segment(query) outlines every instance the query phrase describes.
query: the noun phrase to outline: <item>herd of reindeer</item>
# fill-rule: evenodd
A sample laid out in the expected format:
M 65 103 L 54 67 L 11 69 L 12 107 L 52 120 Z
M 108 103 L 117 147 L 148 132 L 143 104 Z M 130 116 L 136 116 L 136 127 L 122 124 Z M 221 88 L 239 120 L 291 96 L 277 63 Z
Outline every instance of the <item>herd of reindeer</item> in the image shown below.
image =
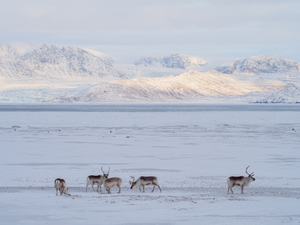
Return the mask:
M 86 192 L 89 185 L 91 185 L 94 192 L 94 185 L 97 184 L 97 193 L 100 189 L 101 194 L 102 192 L 101 186 L 103 185 L 106 191 L 111 194 L 110 188 L 115 187 L 119 187 L 119 193 L 121 193 L 121 189 L 122 179 L 117 177 L 108 178 L 110 169 L 106 174 L 102 167 L 101 168 L 103 175 L 91 175 L 87 177 Z M 162 191 L 158 183 L 158 178 L 154 176 L 140 176 L 135 182 L 135 177 L 131 175 L 132 181 L 128 181 L 131 186 L 130 189 L 134 189 L 139 188 L 140 192 L 143 187 L 143 192 L 145 192 L 145 186 L 153 186 L 152 192 L 154 191 L 156 186 Z M 227 192 L 229 195 L 229 189 L 233 194 L 232 188 L 235 186 L 240 186 L 241 190 L 241 194 L 243 194 L 243 188 L 248 185 L 255 180 L 253 171 L 250 175 L 246 170 L 251 166 L 248 166 L 245 171 L 248 175 L 248 177 L 242 176 L 230 176 L 227 180 L 228 187 Z M 58 178 L 54 181 L 54 186 L 56 190 L 56 196 L 59 190 L 61 196 L 63 194 L 68 195 L 68 188 L 64 179 Z

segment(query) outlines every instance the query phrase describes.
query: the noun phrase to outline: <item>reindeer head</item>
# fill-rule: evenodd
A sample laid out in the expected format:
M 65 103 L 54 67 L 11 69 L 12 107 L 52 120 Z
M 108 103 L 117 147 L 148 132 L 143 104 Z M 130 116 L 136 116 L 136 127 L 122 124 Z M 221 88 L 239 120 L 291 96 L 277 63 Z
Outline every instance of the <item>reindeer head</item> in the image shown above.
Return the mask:
M 253 171 L 250 175 L 247 171 L 247 170 L 250 166 L 250 165 L 247 167 L 245 172 L 250 176 L 247 177 L 251 179 L 251 181 L 255 181 L 255 178 L 252 176 L 254 176 L 254 172 Z
M 101 169 L 103 173 L 103 176 L 106 180 L 108 178 L 110 170 L 110 166 L 109 169 L 109 170 L 106 174 L 105 171 L 104 172 L 103 167 L 101 167 Z
M 129 182 L 130 186 L 131 184 L 131 188 L 129 189 L 133 189 L 135 184 L 136 184 L 135 179 L 135 177 L 133 176 L 129 176 L 134 180 L 130 181 Z

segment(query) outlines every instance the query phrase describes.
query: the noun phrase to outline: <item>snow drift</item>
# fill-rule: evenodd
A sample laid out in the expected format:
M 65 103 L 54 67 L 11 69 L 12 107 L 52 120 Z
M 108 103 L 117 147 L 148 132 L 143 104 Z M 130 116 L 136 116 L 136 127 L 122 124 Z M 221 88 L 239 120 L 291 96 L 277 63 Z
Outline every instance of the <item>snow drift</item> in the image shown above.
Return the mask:
M 241 73 L 246 74 L 252 74 L 273 73 L 296 72 L 300 72 L 300 64 L 294 61 L 289 60 L 281 57 L 272 55 L 261 55 L 257 56 L 253 56 L 245 59 L 241 58 L 236 59 L 233 61 L 215 68 L 218 71 L 227 74 Z
M 175 76 L 171 76 L 160 78 L 138 78 L 130 80 L 119 80 L 108 82 L 102 82 L 74 96 L 67 96 L 53 100 L 56 101 L 71 102 L 75 101 L 82 102 L 162 102 L 182 100 L 197 98 L 205 96 L 222 96 L 243 95 L 252 92 L 257 92 L 275 90 L 281 89 L 285 87 L 285 83 L 279 81 L 261 80 L 259 85 L 250 82 L 242 81 L 232 76 L 223 74 L 213 71 L 203 73 L 192 70 L 191 71 Z

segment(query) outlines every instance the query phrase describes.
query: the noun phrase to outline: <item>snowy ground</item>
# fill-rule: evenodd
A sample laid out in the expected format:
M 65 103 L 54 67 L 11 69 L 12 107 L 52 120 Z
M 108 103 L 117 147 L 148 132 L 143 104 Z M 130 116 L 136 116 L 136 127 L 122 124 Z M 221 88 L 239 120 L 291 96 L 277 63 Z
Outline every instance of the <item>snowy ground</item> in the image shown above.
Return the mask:
M 185 112 L 174 111 L 170 112 L 48 112 L 0 111 L 0 224 L 51 224 L 55 223 L 74 224 L 277 224 L 285 223 L 300 224 L 300 147 L 300 121 L 299 110 L 282 111 L 279 104 L 277 111 L 225 111 L 220 110 Z M 117 189 L 113 189 L 111 194 L 93 192 L 90 187 L 85 193 L 85 180 L 88 175 L 101 173 L 101 165 L 106 169 L 111 168 L 110 176 L 123 178 L 122 193 L 117 195 Z M 150 187 L 146 188 L 146 193 L 141 193 L 137 190 L 130 190 L 128 181 L 132 175 L 136 177 L 143 175 L 153 175 L 158 177 L 163 193 L 156 189 L 153 194 Z M 227 194 L 226 179 L 229 175 L 246 175 L 244 170 L 250 164 L 249 172 L 254 172 L 256 180 L 244 189 L 245 194 L 240 194 L 240 188 L 234 188 L 234 194 Z M 55 196 L 54 181 L 57 177 L 65 178 L 69 189 L 70 196 Z

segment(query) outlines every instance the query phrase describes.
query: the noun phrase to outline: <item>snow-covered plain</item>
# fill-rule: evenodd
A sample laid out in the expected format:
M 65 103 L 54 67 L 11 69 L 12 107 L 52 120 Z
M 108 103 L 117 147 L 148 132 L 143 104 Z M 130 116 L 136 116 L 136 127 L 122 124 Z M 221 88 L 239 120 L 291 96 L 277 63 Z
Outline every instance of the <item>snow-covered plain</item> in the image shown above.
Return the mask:
M 55 223 L 70 224 L 267 224 L 300 224 L 300 155 L 300 107 L 296 105 L 196 105 L 183 104 L 178 106 L 157 104 L 116 105 L 112 104 L 100 105 L 83 104 L 79 105 L 45 105 L 22 105 L 0 105 L 0 200 L 0 224 L 51 224 Z M 117 189 L 113 189 L 111 194 L 93 192 L 90 187 L 85 193 L 85 182 L 88 175 L 101 173 L 102 166 L 106 169 L 111 168 L 110 176 L 123 178 L 122 193 L 117 195 Z M 151 188 L 146 188 L 146 193 L 141 193 L 137 190 L 130 190 L 128 181 L 132 175 L 153 175 L 158 177 L 159 183 L 163 191 L 150 192 Z M 234 194 L 227 194 L 226 180 L 229 175 L 245 175 L 245 168 L 250 165 L 249 172 L 254 172 L 256 180 L 240 194 L 240 188 L 234 188 Z M 65 178 L 69 189 L 70 196 L 55 196 L 54 181 L 57 177 Z

